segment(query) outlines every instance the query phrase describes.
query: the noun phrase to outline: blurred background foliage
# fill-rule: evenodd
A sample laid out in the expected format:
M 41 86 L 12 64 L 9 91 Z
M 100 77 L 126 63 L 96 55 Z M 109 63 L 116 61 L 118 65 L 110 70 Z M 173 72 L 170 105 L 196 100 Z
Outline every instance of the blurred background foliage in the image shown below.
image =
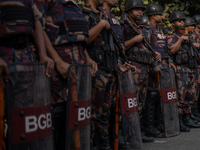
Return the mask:
M 143 1 L 145 5 L 147 5 L 151 3 L 156 3 L 160 4 L 163 8 L 164 9 L 163 18 L 163 24 L 160 25 L 163 27 L 172 27 L 172 26 L 169 21 L 169 19 L 170 15 L 173 11 L 178 10 L 182 11 L 186 16 L 192 16 L 196 14 L 200 14 L 200 4 L 199 0 L 141 0 Z M 112 9 L 112 11 L 119 20 L 122 13 L 125 9 L 125 4 L 127 0 L 118 0 L 118 7 Z M 84 5 L 84 0 L 76 0 L 78 4 Z M 144 13 L 145 15 L 145 12 Z

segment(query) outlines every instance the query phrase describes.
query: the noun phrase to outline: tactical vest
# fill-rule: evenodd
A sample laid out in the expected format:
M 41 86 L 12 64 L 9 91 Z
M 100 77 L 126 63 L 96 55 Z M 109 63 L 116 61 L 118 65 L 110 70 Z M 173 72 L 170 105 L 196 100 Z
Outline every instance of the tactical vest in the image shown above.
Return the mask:
M 160 28 L 157 29 L 151 26 L 150 27 L 152 31 L 153 41 L 150 42 L 152 42 L 151 45 L 153 49 L 161 54 L 162 59 L 168 59 L 169 57 L 167 45 L 167 39 L 166 37 Z
M 173 56 L 174 62 L 176 65 L 183 65 L 187 67 L 192 69 L 197 67 L 197 62 L 196 58 L 191 56 L 190 47 L 188 43 L 182 43 L 181 47 L 182 47 L 180 52 L 182 53 L 177 54 L 179 53 L 175 53 Z M 173 34 L 175 37 L 176 41 L 178 41 L 179 37 L 177 35 Z M 185 50 L 186 48 L 188 50 Z M 183 49 L 184 47 L 185 49 Z
M 13 2 L 8 0 L 2 0 L 0 3 L 0 37 L 4 37 L 6 36 L 18 34 L 22 34 L 31 35 L 35 27 L 35 21 L 33 12 L 31 8 L 32 6 L 32 2 L 31 0 L 27 0 L 26 2 L 20 0 L 16 0 L 16 1 L 25 5 L 25 6 L 16 5 L 12 5 Z M 1 5 L 6 2 L 9 5 Z
M 91 45 L 93 44 L 88 45 L 87 50 L 90 57 L 98 64 L 98 68 L 99 68 L 108 72 L 112 72 L 116 70 L 117 70 L 118 58 L 118 49 L 114 43 L 113 35 L 109 32 L 111 31 L 105 31 L 107 30 L 103 29 L 100 34 L 101 34 L 105 43 L 105 44 L 97 46 L 98 45 Z M 89 12 L 93 14 L 91 16 L 95 17 L 96 20 L 100 21 L 100 17 L 99 15 L 94 13 L 91 11 Z M 108 20 L 114 30 L 116 27 L 115 23 L 113 23 L 109 18 Z
M 71 0 L 58 0 L 54 2 L 53 6 L 48 6 L 51 7 L 46 13 L 47 17 L 46 27 L 45 25 L 47 35 L 48 35 L 51 42 L 53 46 L 67 43 L 80 42 L 86 42 L 88 35 L 88 30 L 83 16 L 80 8 L 76 3 L 75 1 Z M 50 19 L 48 21 L 48 18 L 52 18 Z
M 126 50 L 126 55 L 127 55 L 129 60 L 132 61 L 140 63 L 149 64 L 151 64 L 152 63 L 153 53 L 149 50 L 146 48 L 147 49 L 143 48 L 142 47 L 144 46 L 142 42 L 138 42 L 140 43 L 136 43 L 135 45 L 130 48 Z M 132 38 L 134 37 L 132 36 L 136 34 L 129 28 L 131 27 L 127 28 L 126 28 L 130 34 L 129 36 Z M 137 29 L 139 28 L 137 27 L 136 27 Z

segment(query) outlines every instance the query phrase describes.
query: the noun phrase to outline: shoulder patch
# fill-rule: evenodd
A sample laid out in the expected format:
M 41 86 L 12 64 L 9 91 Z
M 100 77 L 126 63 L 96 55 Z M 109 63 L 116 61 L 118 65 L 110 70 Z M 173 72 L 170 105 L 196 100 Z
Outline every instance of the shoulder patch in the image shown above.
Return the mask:
M 91 9 L 87 7 L 83 7 L 82 10 L 84 12 L 89 14 L 91 10 Z

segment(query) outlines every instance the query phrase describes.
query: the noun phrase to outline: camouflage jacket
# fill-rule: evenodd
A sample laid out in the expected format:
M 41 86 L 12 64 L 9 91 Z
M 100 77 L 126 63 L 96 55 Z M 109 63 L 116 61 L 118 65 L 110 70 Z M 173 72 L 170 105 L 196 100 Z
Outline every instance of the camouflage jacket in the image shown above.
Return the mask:
M 105 8 L 103 7 L 99 7 L 100 12 L 110 24 L 112 29 L 113 29 L 117 37 L 119 38 L 121 47 L 123 48 L 118 50 L 120 51 L 119 52 L 120 58 L 125 59 L 123 58 L 127 57 L 125 53 L 126 49 L 124 43 L 122 28 L 119 21 L 117 19 L 114 15 Z
M 164 34 L 162 30 L 159 27 L 157 28 L 149 22 L 146 26 L 148 27 L 144 28 L 143 33 L 145 37 L 150 44 L 154 50 L 160 53 L 163 60 L 164 59 L 171 60 L 171 59 L 168 53 L 167 39 Z M 154 63 L 156 63 L 153 65 L 157 66 L 159 64 L 155 59 Z
M 147 73 L 149 70 L 150 65 L 146 65 L 148 64 L 138 62 L 137 60 L 141 54 L 143 57 L 145 53 L 146 54 L 147 54 L 152 56 L 152 52 L 145 46 L 143 42 L 140 42 L 135 44 L 130 48 L 126 50 L 126 53 L 129 58 L 131 56 L 129 55 L 136 56 L 135 61 L 133 61 L 133 63 L 140 71 L 138 72 L 143 73 Z M 125 23 L 124 24 L 122 20 L 121 22 L 123 27 L 123 33 L 124 41 L 127 41 L 135 37 L 136 35 L 129 26 Z M 140 32 L 142 33 L 142 28 L 138 26 L 135 24 L 133 24 L 136 29 Z M 155 67 L 153 61 L 151 64 L 153 68 Z M 136 53 L 134 54 L 129 54 L 132 53 L 132 52 L 129 51 L 133 50 L 133 53 Z M 146 57 L 142 58 L 145 59 L 146 59 Z M 137 55 L 138 52 L 139 55 Z
M 186 53 L 188 54 L 190 49 L 189 44 L 184 41 L 183 41 L 179 49 L 175 54 L 170 54 L 174 57 L 179 54 Z M 182 35 L 179 34 L 175 32 L 170 36 L 169 35 L 168 42 L 168 48 L 169 48 L 179 40 L 179 39 Z M 194 71 L 194 69 L 191 69 L 183 65 L 176 65 L 177 72 L 193 73 Z M 185 33 L 184 35 L 186 35 Z
M 88 30 L 86 24 L 86 23 L 82 14 L 81 9 L 76 3 L 74 0 L 50 0 L 46 1 L 42 0 L 43 1 L 36 0 L 37 2 L 38 7 L 43 14 L 43 21 L 42 19 L 43 26 L 53 46 L 55 46 L 63 44 L 67 44 L 77 42 L 86 42 L 87 40 L 88 34 Z
M 32 34 L 35 27 L 35 20 L 38 20 L 42 18 L 42 13 L 39 12 L 38 8 L 37 8 L 34 0 L 14 0 L 16 1 L 10 0 L 1 0 L 0 3 L 0 37 L 4 37 L 9 35 L 20 34 Z

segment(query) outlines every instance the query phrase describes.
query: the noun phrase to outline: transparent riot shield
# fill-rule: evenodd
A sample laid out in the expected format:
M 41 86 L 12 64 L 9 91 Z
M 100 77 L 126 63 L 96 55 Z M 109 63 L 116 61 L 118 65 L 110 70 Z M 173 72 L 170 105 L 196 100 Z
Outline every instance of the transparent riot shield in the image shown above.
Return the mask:
M 89 65 L 71 65 L 68 70 L 68 89 L 67 110 L 67 118 L 66 122 L 67 126 L 66 135 L 66 150 L 89 150 L 90 148 L 90 128 L 91 106 L 91 81 L 92 83 L 91 74 L 91 66 Z
M 179 121 L 177 101 L 176 92 L 175 74 L 173 69 L 171 68 L 164 68 L 166 69 L 161 69 L 162 75 L 160 78 L 161 93 L 162 99 L 163 115 L 165 131 L 165 137 L 169 137 L 178 135 L 180 134 L 180 130 Z
M 53 134 L 52 130 L 51 107 L 51 95 L 50 78 L 46 77 L 45 72 L 45 64 L 41 63 L 13 63 L 9 65 L 10 77 L 8 83 L 7 81 L 6 90 L 7 95 L 5 98 L 7 105 L 7 115 L 6 113 L 8 125 L 7 136 L 7 149 L 10 150 L 53 150 Z
M 135 91 L 133 74 L 132 74 L 131 70 L 125 73 L 119 72 L 118 73 L 119 92 L 120 96 L 119 95 L 120 100 L 121 112 L 122 120 L 123 132 L 126 145 L 126 149 L 129 150 L 129 149 L 138 150 L 142 149 L 142 141 L 141 137 L 140 122 L 137 107 L 137 101 Z

